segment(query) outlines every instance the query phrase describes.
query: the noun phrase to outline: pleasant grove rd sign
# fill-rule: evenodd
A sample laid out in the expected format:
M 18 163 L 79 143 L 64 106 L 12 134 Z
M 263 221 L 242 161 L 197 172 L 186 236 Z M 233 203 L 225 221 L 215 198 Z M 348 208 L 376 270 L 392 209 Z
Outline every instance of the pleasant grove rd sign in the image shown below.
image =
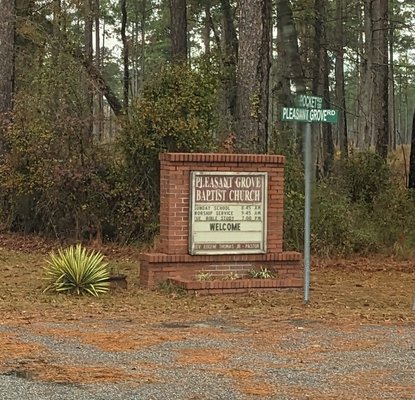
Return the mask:
M 332 123 L 334 124 L 338 122 L 338 111 L 333 109 L 317 109 L 299 108 L 283 107 L 282 112 L 282 120 L 285 121 L 315 122 L 321 122 Z
M 323 101 L 323 97 L 302 94 L 295 96 L 294 100 L 296 107 L 283 107 L 282 112 L 282 121 L 296 121 L 310 123 L 314 122 L 319 123 L 323 122 L 336 124 L 338 121 L 338 111 L 333 109 L 322 109 Z

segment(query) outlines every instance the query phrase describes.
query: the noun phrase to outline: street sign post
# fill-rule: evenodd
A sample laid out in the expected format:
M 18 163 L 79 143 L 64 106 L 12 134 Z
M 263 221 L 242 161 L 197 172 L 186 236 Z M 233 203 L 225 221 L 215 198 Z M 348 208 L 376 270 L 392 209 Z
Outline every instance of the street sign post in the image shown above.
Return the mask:
M 311 138 L 311 123 L 329 123 L 336 124 L 338 121 L 338 111 L 333 109 L 323 109 L 323 100 L 321 97 L 309 95 L 297 95 L 294 100 L 296 107 L 283 107 L 282 111 L 281 120 L 284 121 L 305 122 L 304 137 L 304 158 L 305 172 L 304 176 L 305 182 L 304 228 L 304 302 L 309 303 L 310 281 L 310 274 L 311 252 L 310 248 L 311 238 L 311 226 L 310 222 L 311 208 L 311 187 L 312 165 L 312 159 L 311 155 L 312 151 Z

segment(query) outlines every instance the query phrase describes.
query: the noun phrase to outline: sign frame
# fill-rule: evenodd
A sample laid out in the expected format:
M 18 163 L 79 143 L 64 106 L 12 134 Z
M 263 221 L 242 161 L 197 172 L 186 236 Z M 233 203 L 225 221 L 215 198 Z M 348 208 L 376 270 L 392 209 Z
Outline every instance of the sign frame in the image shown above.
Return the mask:
M 268 202 L 268 172 L 261 172 L 263 171 L 254 172 L 210 171 L 191 170 L 190 173 L 189 184 L 189 224 L 188 247 L 189 254 L 194 255 L 227 255 L 250 254 L 265 254 L 267 251 L 267 224 Z M 261 176 L 262 182 L 262 199 L 261 203 L 262 209 L 262 221 L 261 240 L 259 248 L 221 249 L 196 249 L 195 246 L 198 243 L 194 240 L 195 228 L 194 230 L 195 217 L 196 193 L 196 178 L 200 176 Z M 206 203 L 214 206 L 219 204 L 224 205 L 242 206 L 247 205 L 252 205 L 252 202 L 210 202 Z M 232 223 L 239 222 L 243 222 L 240 220 L 233 220 Z M 231 221 L 223 220 L 219 222 L 227 223 Z M 223 241 L 219 243 L 232 243 Z M 254 221 L 242 221 L 245 222 L 256 222 Z M 229 231 L 231 235 L 233 231 Z

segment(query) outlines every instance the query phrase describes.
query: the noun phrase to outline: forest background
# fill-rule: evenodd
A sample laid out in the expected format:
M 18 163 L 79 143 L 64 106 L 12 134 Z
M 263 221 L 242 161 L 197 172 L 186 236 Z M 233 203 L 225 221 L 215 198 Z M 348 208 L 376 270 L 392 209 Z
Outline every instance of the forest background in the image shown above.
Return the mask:
M 388 0 L 121 0 L 0 0 L 0 230 L 34 233 L 65 239 L 109 241 L 124 243 L 151 243 L 158 230 L 159 186 L 158 153 L 163 151 L 279 153 L 287 157 L 285 184 L 285 248 L 301 250 L 303 243 L 303 165 L 301 124 L 281 122 L 281 107 L 292 105 L 295 94 L 308 93 L 323 97 L 323 107 L 339 109 L 339 124 L 313 124 L 315 178 L 312 219 L 312 247 L 321 256 L 360 254 L 382 252 L 402 257 L 415 255 L 415 196 L 414 71 L 415 61 L 413 28 L 415 1 Z

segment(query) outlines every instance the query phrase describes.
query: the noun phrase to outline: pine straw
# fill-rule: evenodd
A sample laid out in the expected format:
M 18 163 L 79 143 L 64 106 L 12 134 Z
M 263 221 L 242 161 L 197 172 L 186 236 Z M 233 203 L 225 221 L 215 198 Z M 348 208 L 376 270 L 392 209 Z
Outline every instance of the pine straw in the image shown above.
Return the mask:
M 64 339 L 75 339 L 84 344 L 90 345 L 94 346 L 103 351 L 112 352 L 124 352 L 141 350 L 148 347 L 153 346 L 170 341 L 179 341 L 185 339 L 185 335 L 177 334 L 166 335 L 154 330 L 146 330 L 137 332 L 137 330 L 130 330 L 126 329 L 121 332 L 108 332 L 96 330 L 88 330 L 61 328 L 53 328 L 43 327 L 41 328 L 36 328 L 35 332 L 40 335 Z
M 209 348 L 191 348 L 187 349 L 181 349 L 177 351 L 176 358 L 176 362 L 179 364 L 220 364 L 229 360 L 233 356 L 237 355 L 240 352 L 233 352 L 229 350 Z
M 102 367 L 94 365 L 67 365 L 39 363 L 30 365 L 26 368 L 26 372 L 30 373 L 32 377 L 39 381 L 48 382 L 74 384 L 114 383 L 121 382 L 125 382 L 136 385 L 142 383 L 156 382 L 154 377 L 144 374 L 128 372 L 121 368 L 109 367 Z
M 37 357 L 43 353 L 43 352 L 47 351 L 45 347 L 35 343 L 28 343 L 21 340 L 14 334 L 0 332 L 0 341 L 1 345 L 0 358 L 0 364 L 10 361 L 13 362 L 13 360 L 29 359 Z

